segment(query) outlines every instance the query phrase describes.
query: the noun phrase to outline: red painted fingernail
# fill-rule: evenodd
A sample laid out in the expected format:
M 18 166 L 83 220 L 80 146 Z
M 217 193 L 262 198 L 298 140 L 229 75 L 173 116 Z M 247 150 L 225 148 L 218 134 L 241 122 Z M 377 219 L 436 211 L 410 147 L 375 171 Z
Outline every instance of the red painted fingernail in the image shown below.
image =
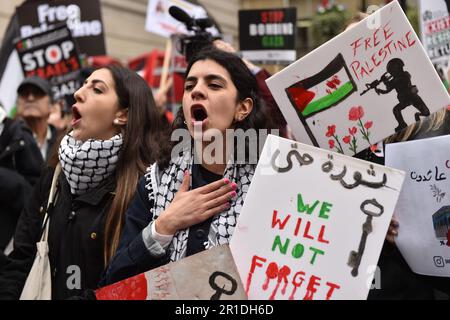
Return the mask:
M 232 189 L 236 189 L 237 188 L 237 184 L 233 182 L 231 185 Z
M 233 191 L 230 193 L 231 197 L 235 197 L 236 196 L 236 192 L 234 191 Z
M 231 181 L 227 178 L 224 178 L 223 180 L 225 184 L 227 184 Z

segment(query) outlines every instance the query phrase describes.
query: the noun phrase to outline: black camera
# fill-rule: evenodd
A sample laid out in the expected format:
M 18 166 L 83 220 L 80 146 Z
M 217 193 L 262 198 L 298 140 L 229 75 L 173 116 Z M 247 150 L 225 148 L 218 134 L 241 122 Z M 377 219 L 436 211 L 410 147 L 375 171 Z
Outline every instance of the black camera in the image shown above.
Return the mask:
M 170 6 L 169 11 L 170 15 L 177 20 L 184 23 L 187 29 L 194 32 L 194 35 L 184 35 L 179 38 L 177 45 L 178 45 L 177 49 L 184 55 L 187 61 L 189 61 L 193 55 L 195 53 L 205 47 L 211 46 L 214 40 L 220 39 L 220 36 L 214 36 L 205 29 L 213 26 L 214 24 L 209 18 L 205 18 L 195 19 L 189 16 L 190 15 L 180 8 L 176 6 Z

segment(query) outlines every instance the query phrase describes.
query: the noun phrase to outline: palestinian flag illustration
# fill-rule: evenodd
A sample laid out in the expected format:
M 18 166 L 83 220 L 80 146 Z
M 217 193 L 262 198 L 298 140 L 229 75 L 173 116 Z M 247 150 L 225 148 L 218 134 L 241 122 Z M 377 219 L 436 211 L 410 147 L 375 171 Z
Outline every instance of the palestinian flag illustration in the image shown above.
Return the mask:
M 325 110 L 340 103 L 358 89 L 344 61 L 342 54 L 338 54 L 325 68 L 316 74 L 300 81 L 287 88 L 286 92 L 291 102 L 299 114 L 300 118 L 307 118 L 317 113 Z
M 16 44 L 16 48 L 18 52 L 20 52 L 24 50 L 28 50 L 32 48 L 33 47 L 33 43 L 31 39 L 27 39 L 25 40 L 21 40 Z

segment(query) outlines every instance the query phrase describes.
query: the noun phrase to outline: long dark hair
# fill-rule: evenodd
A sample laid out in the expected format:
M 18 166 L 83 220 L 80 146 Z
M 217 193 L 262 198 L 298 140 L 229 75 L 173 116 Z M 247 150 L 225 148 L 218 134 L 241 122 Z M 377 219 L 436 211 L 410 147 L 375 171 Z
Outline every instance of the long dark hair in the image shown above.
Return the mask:
M 164 128 L 159 115 L 150 89 L 145 81 L 133 71 L 123 67 L 112 65 L 103 67 L 111 72 L 114 81 L 116 94 L 121 108 L 128 108 L 126 128 L 123 132 L 123 144 L 116 170 L 116 185 L 115 196 L 113 200 L 106 219 L 104 249 L 105 265 L 111 258 L 117 249 L 124 220 L 124 214 L 134 194 L 139 179 L 145 172 L 146 168 L 156 160 L 159 153 L 161 141 L 168 141 L 168 136 Z
M 257 81 L 255 77 L 244 63 L 241 58 L 231 53 L 223 51 L 213 47 L 208 47 L 195 54 L 189 62 L 186 70 L 185 77 L 187 77 L 193 65 L 198 61 L 211 60 L 217 63 L 227 70 L 230 75 L 232 81 L 238 92 L 237 99 L 238 103 L 250 97 L 253 101 L 253 108 L 249 115 L 244 119 L 234 124 L 234 130 L 242 129 L 243 131 L 250 129 L 276 129 L 275 124 L 269 119 L 267 106 L 260 96 L 260 90 Z M 182 128 L 187 130 L 184 114 L 181 107 L 177 113 L 172 126 L 172 130 L 180 129 Z M 157 160 L 160 167 L 165 168 L 169 163 L 171 154 L 169 148 L 165 149 Z M 173 146 L 178 142 L 172 142 L 169 146 Z

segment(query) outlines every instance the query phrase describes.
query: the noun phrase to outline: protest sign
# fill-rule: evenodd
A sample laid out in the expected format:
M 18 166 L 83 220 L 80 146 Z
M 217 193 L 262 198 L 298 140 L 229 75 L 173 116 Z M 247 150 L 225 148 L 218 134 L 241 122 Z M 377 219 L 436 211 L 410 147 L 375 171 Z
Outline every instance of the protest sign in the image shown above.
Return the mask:
M 366 299 L 371 284 L 376 270 L 376 266 L 404 177 L 404 172 L 270 135 L 266 142 L 230 244 L 232 254 L 249 299 Z
M 266 80 L 269 88 L 298 141 L 346 154 L 353 155 L 425 116 L 450 104 L 450 99 L 430 61 L 397 1 L 393 1 L 359 23 Z
M 25 77 L 36 75 L 51 82 L 53 93 L 53 98 L 57 99 L 72 95 L 80 87 L 79 78 L 79 73 L 81 69 L 77 48 L 71 36 L 70 30 L 65 25 L 21 40 L 15 45 L 17 50 Z
M 239 45 L 243 58 L 256 62 L 266 62 L 270 61 L 281 62 L 293 62 L 296 56 L 295 45 L 296 34 L 297 12 L 296 8 L 274 8 L 272 9 L 248 10 L 239 10 Z
M 62 23 L 66 23 L 79 46 L 80 53 L 90 56 L 106 54 L 103 27 L 99 0 L 61 0 L 57 1 L 30 1 L 20 6 L 16 9 L 20 26 L 20 34 L 21 38 L 26 38 L 39 33 L 47 31 Z
M 395 210 L 395 214 L 399 221 L 399 233 L 396 239 L 396 244 L 410 267 L 413 271 L 420 274 L 450 277 L 450 152 L 450 135 L 440 137 L 390 144 L 386 145 L 386 164 L 405 171 L 405 182 Z
M 181 299 L 220 300 L 231 300 L 246 299 L 246 295 L 235 266 L 228 245 L 221 245 L 177 261 L 99 289 L 95 292 L 98 300 L 177 300 Z
M 427 1 L 421 0 L 420 3 L 420 22 L 422 42 L 432 62 L 442 61 L 447 62 L 450 57 L 450 40 L 449 36 L 450 30 L 449 11 L 450 1 L 440 0 Z
M 422 42 L 430 58 L 441 77 L 442 78 L 448 80 L 448 71 L 450 55 L 450 20 L 449 13 L 450 1 L 446 0 L 435 0 L 431 1 L 419 0 L 419 16 Z

